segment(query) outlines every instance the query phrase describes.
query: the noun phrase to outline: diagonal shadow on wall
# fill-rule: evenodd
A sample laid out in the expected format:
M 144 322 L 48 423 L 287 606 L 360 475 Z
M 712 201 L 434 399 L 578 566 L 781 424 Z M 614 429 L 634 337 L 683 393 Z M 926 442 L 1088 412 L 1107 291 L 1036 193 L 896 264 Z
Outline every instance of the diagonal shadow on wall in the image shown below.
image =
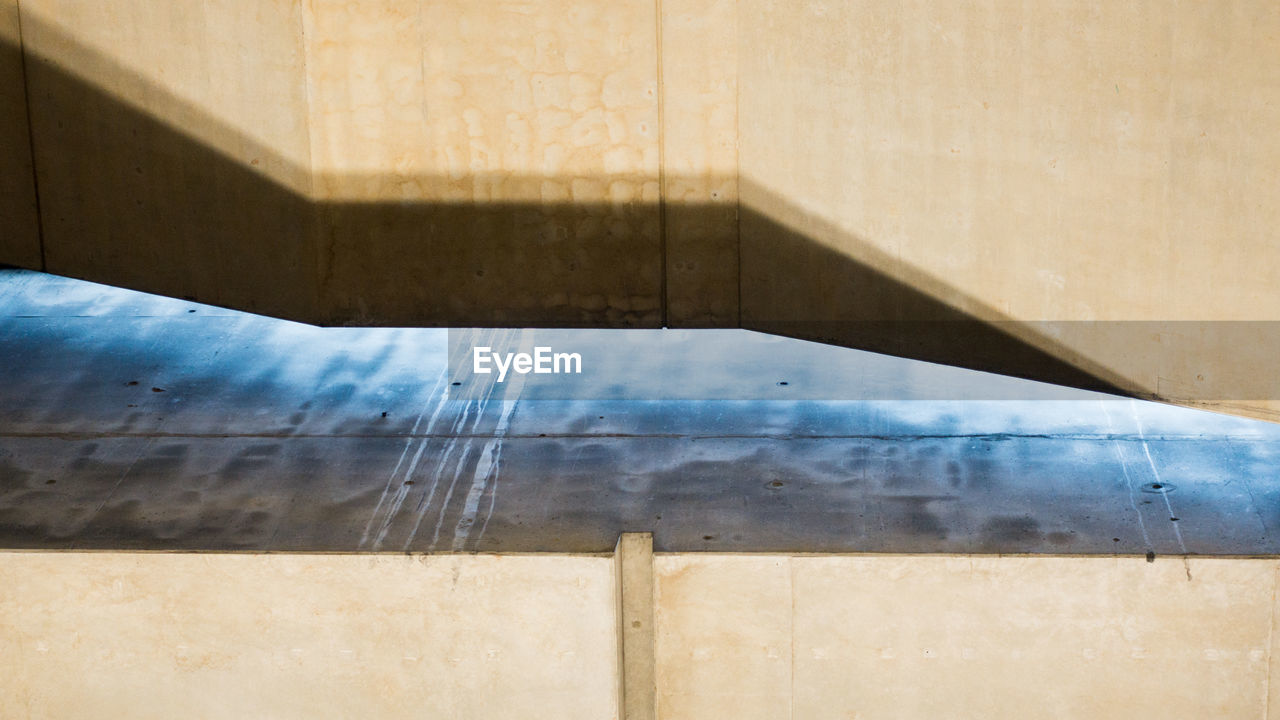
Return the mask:
M 1134 391 L 1132 384 L 1012 320 L 958 311 L 953 293 L 920 287 L 830 247 L 834 244 L 876 250 L 815 218 L 793 221 L 802 211 L 759 188 L 745 188 L 731 240 L 683 235 L 662 221 L 669 210 L 702 225 L 724 227 L 734 210 L 722 204 L 627 202 L 469 202 L 316 200 L 309 168 L 300 168 L 161 88 L 147 87 L 145 95 L 185 120 L 184 128 L 165 122 L 83 78 L 66 61 L 26 53 L 43 233 L 44 271 L 321 325 L 597 327 L 735 326 L 1093 390 Z M 673 319 L 667 311 L 672 251 L 707 261 L 680 268 L 685 289 L 738 298 L 738 304 L 696 320 Z M 134 85 L 144 81 L 88 48 L 77 48 L 73 59 Z M 196 136 L 227 138 L 256 158 L 248 165 Z M 507 178 L 503 185 L 536 189 L 547 181 L 570 185 L 572 178 Z M 321 178 L 333 184 L 359 184 L 360 178 Z M 478 175 L 468 180 L 477 187 L 493 180 Z M 437 179 L 417 177 L 418 185 L 431 186 Z M 0 260 L 30 267 L 22 257 Z

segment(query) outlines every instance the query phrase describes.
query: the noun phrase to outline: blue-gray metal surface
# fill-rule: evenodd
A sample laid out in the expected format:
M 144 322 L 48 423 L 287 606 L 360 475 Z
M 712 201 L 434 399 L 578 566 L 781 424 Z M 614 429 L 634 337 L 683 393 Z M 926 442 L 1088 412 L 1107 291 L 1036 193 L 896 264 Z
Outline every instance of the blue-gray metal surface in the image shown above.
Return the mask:
M 742 331 L 451 331 L 427 329 L 318 328 L 24 271 L 0 270 L 0 548 L 282 551 L 608 551 L 621 531 L 653 530 L 657 550 L 883 552 L 1275 554 L 1280 546 L 1280 425 L 1082 392 Z M 528 375 L 482 386 L 447 360 L 449 348 L 543 343 L 614 361 L 607 372 L 588 364 L 580 376 L 545 378 Z

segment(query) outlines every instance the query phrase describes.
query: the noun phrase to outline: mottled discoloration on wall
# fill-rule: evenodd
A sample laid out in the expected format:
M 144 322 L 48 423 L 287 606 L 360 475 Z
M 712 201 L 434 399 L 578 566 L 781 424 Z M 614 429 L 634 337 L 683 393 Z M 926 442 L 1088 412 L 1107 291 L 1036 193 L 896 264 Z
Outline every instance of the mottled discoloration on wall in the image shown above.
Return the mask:
M 458 3 L 384 2 L 357 5 L 319 0 L 308 4 L 308 82 L 311 89 L 314 161 L 326 235 L 322 301 L 334 319 L 383 324 L 581 325 L 652 326 L 661 324 L 661 250 L 658 207 L 659 138 L 655 15 L 651 2 Z
M 35 268 L 41 267 L 40 239 L 31 158 L 28 118 L 17 0 L 0 0 L 0 149 L 0 221 L 0 263 Z
M 738 323 L 738 186 L 737 179 L 738 67 L 737 42 L 738 4 L 730 0 L 661 0 L 661 58 L 663 114 L 663 206 L 666 249 L 665 268 L 668 325 L 674 327 L 736 327 Z

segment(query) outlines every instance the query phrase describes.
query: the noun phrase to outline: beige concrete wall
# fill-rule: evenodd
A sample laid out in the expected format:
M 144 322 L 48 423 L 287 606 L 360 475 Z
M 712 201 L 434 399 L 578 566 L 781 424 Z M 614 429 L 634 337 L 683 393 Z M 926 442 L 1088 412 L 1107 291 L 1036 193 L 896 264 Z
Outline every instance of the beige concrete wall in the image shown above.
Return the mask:
M 662 0 L 658 5 L 661 15 L 660 59 L 662 114 L 662 193 L 664 226 L 667 321 L 671 327 L 737 327 L 738 319 L 738 193 L 737 170 L 738 136 L 738 4 L 732 0 Z
M 35 0 L 22 4 L 30 63 L 37 166 L 41 180 L 50 271 L 294 318 L 328 323 L 655 326 L 662 324 L 662 243 L 660 231 L 657 15 L 651 2 L 457 3 L 390 0 L 358 4 L 321 0 L 253 3 L 127 0 L 111 3 Z
M 658 717 L 669 720 L 718 716 L 741 718 L 1137 718 L 1270 718 L 1268 696 L 1277 564 L 1274 560 L 1139 558 L 1076 557 L 776 556 L 665 555 L 655 558 L 658 689 Z
M 617 712 L 613 566 L 609 558 L 558 556 L 339 556 L 2 553 L 0 563 L 0 716 L 22 720 L 80 718 L 527 718 L 607 720 Z
M 1019 339 L 1127 389 L 1177 400 L 1272 400 L 1253 404 L 1256 412 L 1276 411 L 1271 379 L 1280 339 L 1256 327 L 1216 339 L 1224 321 L 1280 320 L 1280 264 L 1275 258 L 1280 222 L 1280 146 L 1272 129 L 1280 124 L 1280 65 L 1272 61 L 1280 26 L 1280 5 L 1252 0 L 1181 4 L 1066 0 L 1051 2 L 910 3 L 745 1 L 739 26 L 742 204 L 752 210 L 742 221 L 743 319 L 747 326 L 773 320 L 801 334 L 820 321 L 975 318 L 997 322 Z M 960 345 L 950 350 L 962 364 L 977 352 Z M 1156 329 L 1123 321 L 1184 321 Z M 851 326 L 845 340 L 858 344 L 858 326 Z
M 305 195 L 311 185 L 301 8 L 290 0 L 245 3 L 238 0 L 156 2 L 136 0 L 103 3 L 68 0 L 31 0 L 20 3 L 47 265 L 50 272 L 306 320 L 315 317 L 316 246 Z
M 0 263 L 39 268 L 41 263 L 40 241 L 34 182 L 31 159 L 26 97 L 17 0 L 0 0 L 0 149 L 0 221 Z
M 312 143 L 327 244 L 323 278 L 324 304 L 335 319 L 392 324 L 574 325 L 653 326 L 661 324 L 661 253 L 658 206 L 659 128 L 657 86 L 656 14 L 650 0 L 483 3 L 388 0 L 366 3 L 310 0 L 306 5 Z
M 7 718 L 240 717 L 614 718 L 623 704 L 635 718 L 1091 718 L 1264 718 L 1273 716 L 1277 559 L 1094 557 L 731 555 L 700 553 L 647 555 L 639 545 L 629 560 L 588 556 L 197 555 L 154 553 L 0 553 L 0 715 Z M 618 682 L 624 662 L 630 687 Z
M 563 0 L 490 4 L 418 0 L 213 2 L 26 0 L 21 10 L 46 255 L 50 271 L 305 320 L 392 325 L 744 326 L 1062 383 L 1120 388 L 1137 395 L 1275 419 L 1274 358 L 1280 354 L 1280 262 L 1275 261 L 1280 153 L 1280 66 L 1271 61 L 1280 15 L 1275 3 L 1235 0 L 1206 4 L 992 1 L 975 4 L 689 0 Z M 14 101 L 0 129 L 20 147 L 4 175 L 6 216 L 23 217 L 22 118 Z M 29 219 L 3 241 L 34 267 Z M 8 0 L 5 37 L 18 26 Z M 946 328 L 901 324 L 919 320 L 952 323 Z

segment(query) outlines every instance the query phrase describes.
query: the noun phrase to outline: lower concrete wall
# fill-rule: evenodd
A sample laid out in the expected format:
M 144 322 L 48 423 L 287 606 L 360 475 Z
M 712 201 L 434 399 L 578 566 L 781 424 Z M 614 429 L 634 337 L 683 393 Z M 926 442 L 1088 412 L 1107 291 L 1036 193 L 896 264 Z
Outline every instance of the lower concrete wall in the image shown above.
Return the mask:
M 820 557 L 680 555 L 656 558 L 658 715 L 667 720 L 690 718 L 971 718 L 1266 718 L 1276 564 L 1270 560 L 1106 558 L 1000 557 Z
M 629 719 L 735 718 L 1265 718 L 1270 713 L 1277 560 L 1112 557 L 886 556 L 801 556 L 683 554 L 653 556 L 653 582 L 622 582 L 625 593 L 653 594 L 655 683 L 626 692 L 656 692 L 656 706 L 626 702 Z M 0 553 L 0 718 L 349 718 L 618 718 L 618 613 L 613 559 L 587 556 L 192 555 L 105 553 Z M 627 642 L 628 668 L 641 660 L 645 646 Z M 641 622 L 632 610 L 623 625 Z
M 562 556 L 337 556 L 0 553 L 0 718 L 576 718 L 597 720 L 614 716 L 617 706 L 613 568 L 609 558 Z

